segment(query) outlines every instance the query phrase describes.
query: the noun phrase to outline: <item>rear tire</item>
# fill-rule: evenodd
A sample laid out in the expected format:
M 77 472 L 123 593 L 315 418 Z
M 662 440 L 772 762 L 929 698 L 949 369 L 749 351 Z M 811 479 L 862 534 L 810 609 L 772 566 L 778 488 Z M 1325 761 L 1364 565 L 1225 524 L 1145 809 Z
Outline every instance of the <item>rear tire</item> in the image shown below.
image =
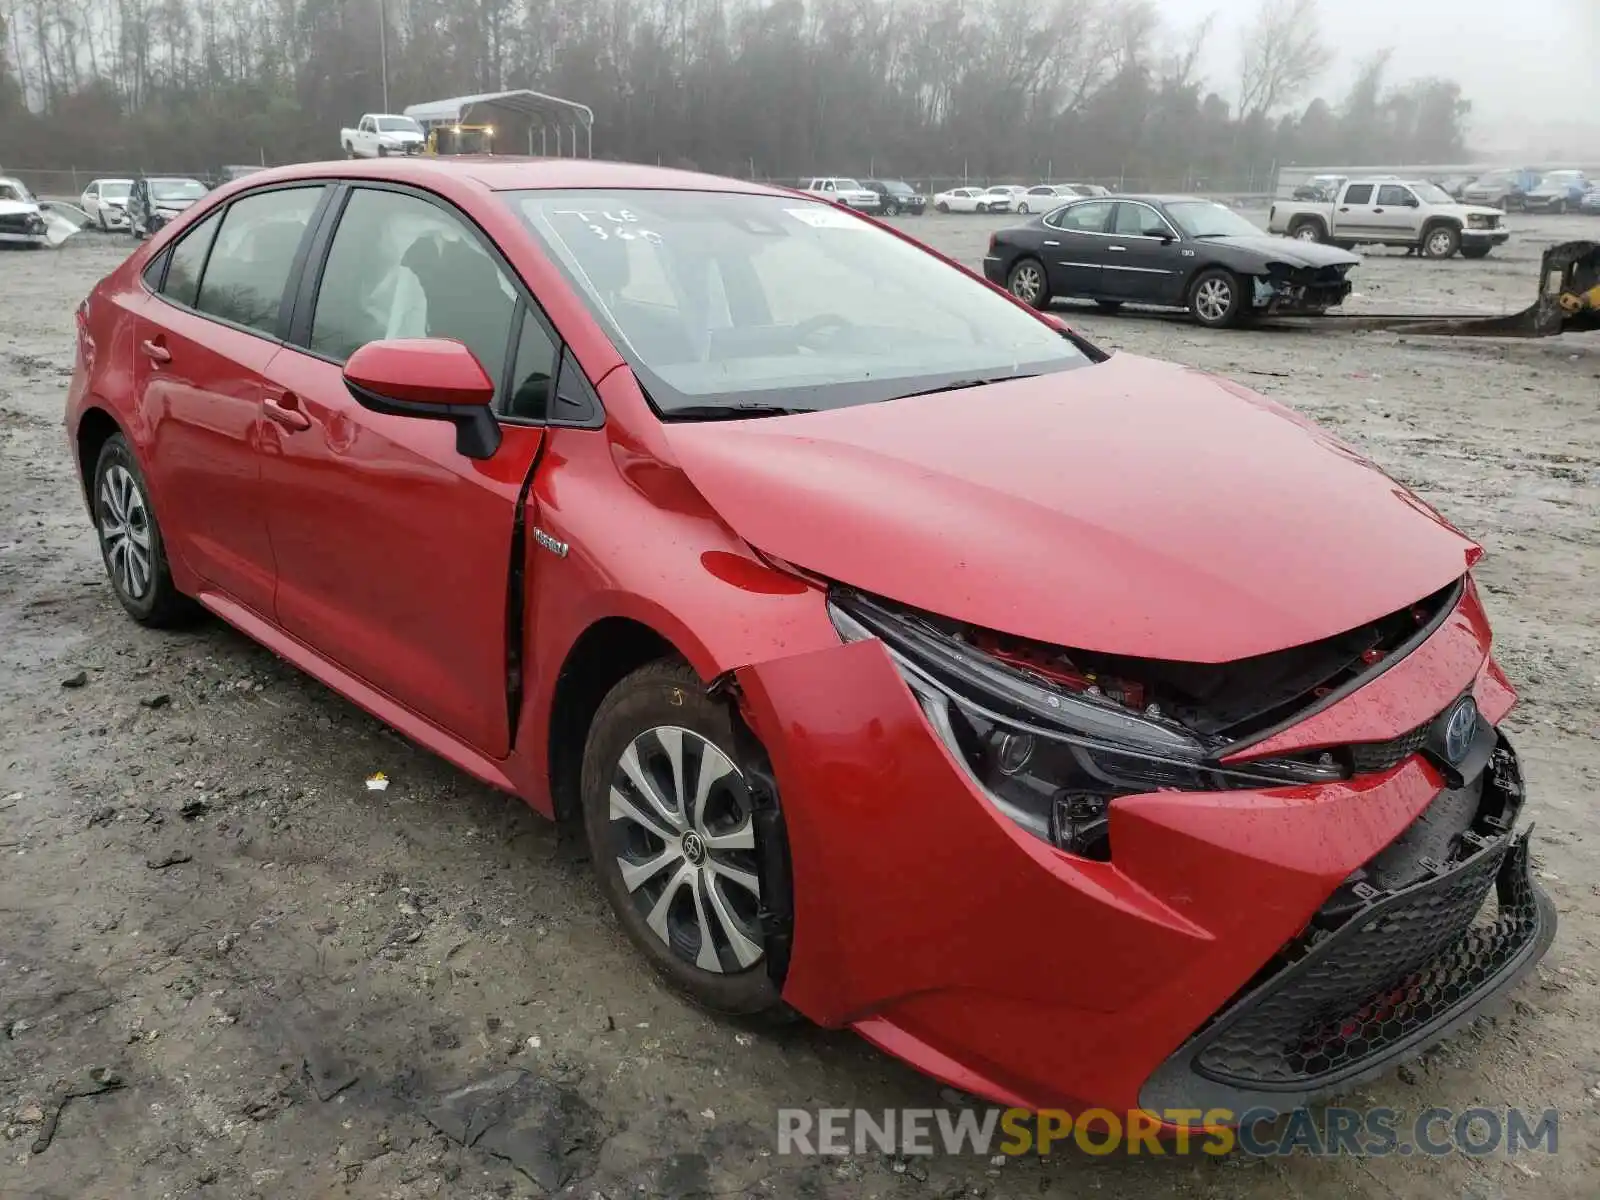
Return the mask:
M 1007 276 L 1007 290 L 1016 298 L 1037 309 L 1043 310 L 1049 306 L 1051 298 L 1047 272 L 1042 262 L 1032 256 L 1022 258 L 1013 264 Z
M 1220 267 L 1212 267 L 1200 272 L 1191 288 L 1188 307 L 1194 319 L 1203 326 L 1210 328 L 1229 328 L 1238 325 L 1246 308 L 1243 281 L 1231 271 Z
M 344 153 L 346 159 L 352 159 L 356 158 L 352 143 L 346 142 L 343 147 Z
M 1328 241 L 1326 231 L 1321 222 L 1313 218 L 1298 220 L 1291 225 L 1289 231 L 1289 236 L 1296 240 L 1312 242 L 1323 242 Z
M 118 432 L 106 440 L 93 467 L 92 509 L 103 558 L 116 597 L 133 620 L 152 628 L 169 628 L 191 623 L 201 612 L 193 600 L 179 592 L 173 583 L 163 537 L 142 472 L 124 436 Z
M 1424 232 L 1421 248 L 1422 257 L 1434 260 L 1445 260 L 1455 255 L 1460 248 L 1460 231 L 1449 225 L 1435 225 Z
M 762 880 L 755 845 L 754 809 L 727 709 L 706 696 L 705 684 L 681 661 L 665 660 L 645 665 L 620 681 L 600 704 L 587 736 L 582 769 L 583 820 L 600 887 L 630 939 L 660 973 L 701 1006 L 722 1014 L 759 1014 L 782 1009 L 778 987 L 771 977 L 761 937 Z M 708 784 L 701 771 L 716 772 Z

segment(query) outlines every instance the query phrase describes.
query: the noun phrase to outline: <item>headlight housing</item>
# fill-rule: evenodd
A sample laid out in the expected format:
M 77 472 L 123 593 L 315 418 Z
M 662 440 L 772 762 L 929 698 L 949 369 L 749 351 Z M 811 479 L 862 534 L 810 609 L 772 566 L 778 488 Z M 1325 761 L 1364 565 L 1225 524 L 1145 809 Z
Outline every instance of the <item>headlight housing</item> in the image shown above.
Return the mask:
M 942 742 L 993 806 L 1026 831 L 1062 850 L 1088 858 L 1109 859 L 1109 805 L 1118 797 L 1160 791 L 1216 791 L 1327 782 L 1348 777 L 1348 770 L 1327 753 L 1224 765 L 1215 758 L 1227 739 L 1206 739 L 1164 715 L 1155 703 L 1135 712 L 1120 681 L 1087 681 L 1082 691 L 1004 662 L 907 614 L 897 612 L 857 594 L 837 590 L 829 599 L 829 615 L 844 641 L 881 640 Z

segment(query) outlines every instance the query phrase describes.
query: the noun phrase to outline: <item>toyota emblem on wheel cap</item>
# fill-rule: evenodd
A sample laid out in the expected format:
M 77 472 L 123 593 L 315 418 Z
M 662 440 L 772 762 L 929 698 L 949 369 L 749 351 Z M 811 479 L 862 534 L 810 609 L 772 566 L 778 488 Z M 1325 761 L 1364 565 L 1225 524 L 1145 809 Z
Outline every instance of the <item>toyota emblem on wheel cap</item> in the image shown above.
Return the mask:
M 1451 764 L 1460 764 L 1471 749 L 1477 727 L 1478 711 L 1475 702 L 1470 696 L 1461 700 L 1451 713 L 1445 729 L 1444 746 L 1445 756 Z

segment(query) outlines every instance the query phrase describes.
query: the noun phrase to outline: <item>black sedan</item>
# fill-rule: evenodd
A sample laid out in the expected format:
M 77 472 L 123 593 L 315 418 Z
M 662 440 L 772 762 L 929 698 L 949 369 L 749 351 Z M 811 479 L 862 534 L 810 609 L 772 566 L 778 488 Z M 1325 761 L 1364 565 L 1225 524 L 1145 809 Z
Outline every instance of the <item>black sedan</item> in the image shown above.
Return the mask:
M 1207 326 L 1228 328 L 1254 316 L 1278 313 L 1319 313 L 1342 303 L 1352 289 L 1346 273 L 1360 261 L 1355 255 L 1326 245 L 1271 236 L 1226 206 L 1201 198 L 1177 196 L 1115 196 L 1075 201 L 993 235 L 984 262 L 985 276 L 1022 300 L 1043 309 L 1056 299 L 1086 299 L 1112 310 L 1129 303 L 1188 309 L 1196 321 Z

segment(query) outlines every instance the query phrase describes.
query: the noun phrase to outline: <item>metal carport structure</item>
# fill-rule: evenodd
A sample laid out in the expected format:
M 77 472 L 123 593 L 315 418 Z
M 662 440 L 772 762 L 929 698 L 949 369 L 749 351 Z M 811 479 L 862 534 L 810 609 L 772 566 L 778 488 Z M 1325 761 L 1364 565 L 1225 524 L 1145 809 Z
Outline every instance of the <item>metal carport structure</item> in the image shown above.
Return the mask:
M 586 104 L 526 89 L 457 97 L 410 105 L 403 112 L 428 130 L 442 126 L 489 125 L 494 129 L 496 147 L 505 145 L 509 154 L 525 140 L 528 154 L 549 156 L 552 130 L 555 156 L 592 157 L 593 112 Z

